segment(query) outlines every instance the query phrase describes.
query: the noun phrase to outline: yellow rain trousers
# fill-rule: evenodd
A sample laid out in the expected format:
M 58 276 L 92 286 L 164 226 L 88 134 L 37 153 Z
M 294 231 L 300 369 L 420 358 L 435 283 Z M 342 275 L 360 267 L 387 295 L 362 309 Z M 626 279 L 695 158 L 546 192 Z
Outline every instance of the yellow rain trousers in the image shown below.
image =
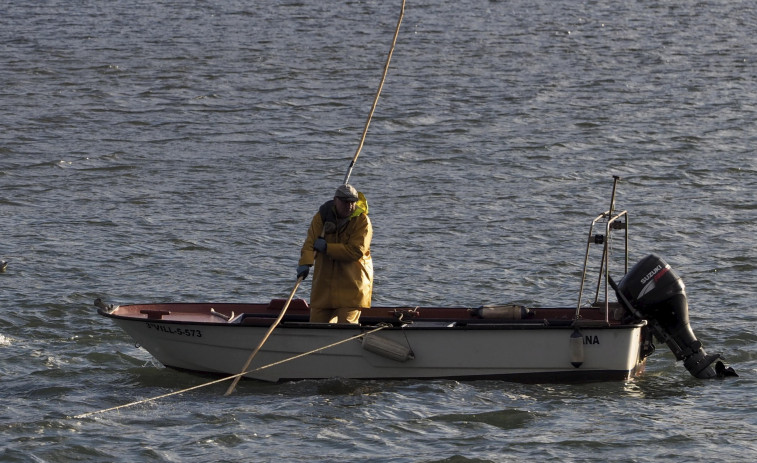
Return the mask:
M 333 233 L 327 233 L 324 237 L 327 242 L 326 253 L 316 253 L 313 248 L 313 244 L 323 231 L 323 219 L 320 213 L 316 213 L 311 222 L 306 239 L 301 250 L 301 256 L 298 265 L 314 265 L 310 303 L 311 309 L 370 309 L 373 283 L 373 268 L 370 247 L 373 232 L 370 220 L 365 213 L 360 212 L 345 223 L 341 223 Z

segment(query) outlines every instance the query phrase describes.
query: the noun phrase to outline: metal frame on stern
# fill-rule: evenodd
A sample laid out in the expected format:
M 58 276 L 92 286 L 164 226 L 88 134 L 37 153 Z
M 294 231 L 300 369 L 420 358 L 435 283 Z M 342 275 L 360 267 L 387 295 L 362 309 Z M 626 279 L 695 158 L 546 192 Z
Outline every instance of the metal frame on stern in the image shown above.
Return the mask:
M 604 302 L 605 322 L 609 324 L 609 287 L 610 273 L 609 275 L 611 232 L 615 230 L 624 230 L 624 276 L 629 270 L 628 210 L 624 210 L 618 213 L 613 213 L 616 187 L 619 177 L 614 177 L 614 181 L 610 210 L 604 212 L 595 218 L 590 225 L 578 301 L 574 320 L 579 320 L 582 299 L 586 280 L 590 249 L 592 244 L 603 244 L 603 253 L 600 263 L 599 272 L 593 305 L 597 305 L 602 287 L 604 285 Z M 595 226 L 604 218 L 605 226 L 604 235 L 595 234 Z

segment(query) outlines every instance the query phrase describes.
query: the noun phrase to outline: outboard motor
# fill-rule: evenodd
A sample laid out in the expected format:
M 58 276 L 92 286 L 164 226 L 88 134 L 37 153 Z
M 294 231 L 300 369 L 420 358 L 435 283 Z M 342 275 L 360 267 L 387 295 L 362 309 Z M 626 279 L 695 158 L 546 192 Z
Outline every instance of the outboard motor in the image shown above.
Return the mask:
M 707 354 L 691 329 L 689 322 L 687 298 L 684 285 L 677 273 L 661 258 L 653 254 L 639 261 L 624 277 L 615 289 L 622 304 L 636 316 L 647 320 L 656 337 L 667 344 L 677 359 L 684 361 L 684 365 L 693 376 L 702 379 L 706 379 L 727 376 L 737 376 L 731 367 L 727 367 L 720 361 L 713 367 L 712 363 L 721 358 L 720 354 Z

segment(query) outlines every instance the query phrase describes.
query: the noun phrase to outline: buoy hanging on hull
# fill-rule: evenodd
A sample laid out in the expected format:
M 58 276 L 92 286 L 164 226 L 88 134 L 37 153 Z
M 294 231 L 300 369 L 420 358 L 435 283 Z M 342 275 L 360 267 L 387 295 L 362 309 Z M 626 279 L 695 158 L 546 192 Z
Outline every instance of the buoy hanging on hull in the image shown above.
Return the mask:
M 410 359 L 414 359 L 414 355 L 410 347 L 382 337 L 375 335 L 371 335 L 365 336 L 362 341 L 362 345 L 363 349 L 381 356 L 400 362 L 404 362 Z
M 574 367 L 579 368 L 583 363 L 584 359 L 583 336 L 579 329 L 575 328 L 570 337 L 569 344 L 570 342 L 570 357 L 571 363 Z

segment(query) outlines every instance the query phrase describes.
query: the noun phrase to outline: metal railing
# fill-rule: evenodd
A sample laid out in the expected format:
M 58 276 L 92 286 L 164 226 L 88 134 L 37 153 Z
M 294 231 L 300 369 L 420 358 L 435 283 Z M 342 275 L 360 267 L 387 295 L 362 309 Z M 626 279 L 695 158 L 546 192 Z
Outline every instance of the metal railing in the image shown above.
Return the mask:
M 613 231 L 624 230 L 624 269 L 623 274 L 627 273 L 629 264 L 628 221 L 628 212 L 624 210 L 618 213 L 613 212 L 616 187 L 619 177 L 614 176 L 614 182 L 610 210 L 606 211 L 598 216 L 592 221 L 589 231 L 578 301 L 575 317 L 577 321 L 580 317 L 580 312 L 587 275 L 590 253 L 590 249 L 593 244 L 603 246 L 602 257 L 600 263 L 595 295 L 593 305 L 598 303 L 601 291 L 604 286 L 604 296 L 605 322 L 609 322 L 609 278 L 610 256 Z M 595 234 L 595 229 L 600 221 L 604 221 L 604 234 Z

